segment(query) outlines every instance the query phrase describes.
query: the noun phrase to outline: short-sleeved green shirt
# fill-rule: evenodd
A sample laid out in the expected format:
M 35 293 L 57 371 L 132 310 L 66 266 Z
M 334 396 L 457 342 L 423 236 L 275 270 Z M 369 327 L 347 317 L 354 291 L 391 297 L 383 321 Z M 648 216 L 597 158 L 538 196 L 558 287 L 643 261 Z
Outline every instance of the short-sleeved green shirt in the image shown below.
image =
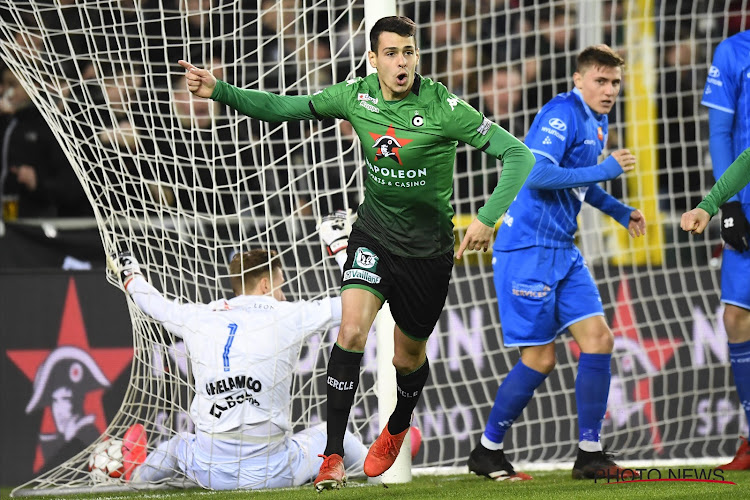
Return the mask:
M 459 140 L 481 150 L 499 127 L 469 105 L 451 93 L 442 84 L 417 75 L 411 92 L 401 101 L 385 102 L 376 73 L 364 78 L 359 78 L 333 85 L 311 97 L 310 108 L 317 117 L 346 119 L 351 123 L 361 142 L 366 161 L 365 198 L 358 210 L 357 226 L 377 240 L 396 255 L 421 258 L 433 257 L 450 251 L 454 244 L 452 217 L 454 212 L 450 202 L 453 189 L 453 175 L 457 144 Z

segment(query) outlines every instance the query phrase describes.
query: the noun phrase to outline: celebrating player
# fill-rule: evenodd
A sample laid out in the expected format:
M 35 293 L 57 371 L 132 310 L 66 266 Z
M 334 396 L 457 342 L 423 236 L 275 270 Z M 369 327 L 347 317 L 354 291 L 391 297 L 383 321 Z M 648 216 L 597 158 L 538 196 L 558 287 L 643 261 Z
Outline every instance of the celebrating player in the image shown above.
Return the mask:
M 623 59 L 604 44 L 585 48 L 578 56 L 573 90 L 556 96 L 541 108 L 532 124 L 525 141 L 535 156 L 536 163 L 525 185 L 505 216 L 494 245 L 493 266 L 504 344 L 521 348 L 521 360 L 514 366 L 500 386 L 481 441 L 471 453 L 468 462 L 469 469 L 477 474 L 500 480 L 532 479 L 526 473 L 517 473 L 503 453 L 503 436 L 556 364 L 554 339 L 567 328 L 581 349 L 575 388 L 580 441 L 573 473 L 573 478 L 593 478 L 596 472 L 622 472 L 602 449 L 599 435 L 607 404 L 611 373 L 610 364 L 614 338 L 605 321 L 601 300 L 595 283 L 574 241 L 577 225 L 576 218 L 584 200 L 625 226 L 633 238 L 645 234 L 646 224 L 641 212 L 620 202 L 603 190 L 597 183 L 614 178 L 635 168 L 635 158 L 627 149 L 617 150 L 598 165 L 597 160 L 607 142 L 608 117 L 621 87 Z
M 326 432 L 323 423 L 290 436 L 289 420 L 292 374 L 301 346 L 308 337 L 338 323 L 341 317 L 341 299 L 337 297 L 312 301 L 286 302 L 282 290 L 284 279 L 280 260 L 273 251 L 254 250 L 236 254 L 230 263 L 231 283 L 236 296 L 228 300 L 218 300 L 208 304 L 180 304 L 166 300 L 141 274 L 138 262 L 128 254 L 121 254 L 114 264 L 125 289 L 140 309 L 185 341 L 195 382 L 195 395 L 189 412 L 195 425 L 195 434 L 181 433 L 159 445 L 134 472 L 131 479 L 134 483 L 157 481 L 182 475 L 198 485 L 213 489 L 250 489 L 284 487 L 303 484 L 314 479 L 323 459 L 318 457 L 325 448 Z M 322 220 L 320 231 L 321 237 L 342 266 L 344 261 L 348 230 L 345 214 L 337 213 Z M 347 432 L 343 438 L 347 466 L 360 468 L 367 449 L 352 433 Z
M 363 468 L 367 476 L 378 476 L 394 464 L 429 373 L 425 347 L 445 304 L 453 264 L 452 185 L 457 141 L 461 141 L 503 160 L 503 171 L 496 189 L 467 229 L 456 256 L 460 259 L 465 250 L 488 249 L 495 224 L 520 189 L 533 164 L 533 156 L 522 143 L 439 84 L 416 73 L 419 54 L 415 37 L 416 25 L 406 17 L 381 18 L 371 29 L 369 61 L 378 73 L 341 82 L 311 96 L 280 96 L 258 91 L 240 89 L 216 79 L 211 73 L 180 60 L 187 70 L 188 88 L 197 96 L 218 100 L 249 116 L 270 122 L 332 118 L 349 120 L 360 139 L 366 160 L 366 193 L 351 235 L 341 290 L 343 313 L 339 334 L 328 365 L 326 458 L 314 483 L 318 490 L 340 487 L 345 473 L 342 463 L 344 433 L 359 380 L 359 369 L 370 327 L 383 303 L 388 300 L 396 324 L 394 365 L 397 372 L 397 404 L 385 428 L 370 449 Z
M 724 179 L 724 172 L 735 159 L 741 163 L 736 169 L 747 169 L 746 160 L 737 157 L 750 146 L 750 90 L 748 86 L 747 69 L 750 64 L 750 31 L 744 31 L 722 41 L 716 48 L 701 102 L 709 108 L 709 146 L 713 168 L 714 178 L 718 180 L 716 188 L 721 193 L 734 192 L 728 202 L 721 204 L 721 235 L 725 243 L 722 255 L 721 288 L 721 300 L 724 304 L 723 322 L 727 333 L 730 357 L 737 393 L 750 423 L 750 288 L 747 283 L 750 272 L 750 226 L 747 219 L 750 214 L 750 189 L 736 177 Z M 732 462 L 720 467 L 727 470 L 750 470 L 750 446 L 746 438 L 742 438 L 742 442 Z M 698 206 L 706 209 L 711 216 L 717 212 L 704 201 Z M 687 230 L 699 232 L 683 215 L 683 222 L 689 223 Z

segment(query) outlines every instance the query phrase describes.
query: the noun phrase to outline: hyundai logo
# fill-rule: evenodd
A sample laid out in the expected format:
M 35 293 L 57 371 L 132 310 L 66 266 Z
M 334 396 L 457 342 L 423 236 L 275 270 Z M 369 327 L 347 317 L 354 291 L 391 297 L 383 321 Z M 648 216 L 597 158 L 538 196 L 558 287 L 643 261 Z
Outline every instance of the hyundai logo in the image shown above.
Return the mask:
M 555 129 L 559 130 L 560 131 L 565 131 L 567 127 L 567 126 L 564 121 L 558 118 L 553 118 L 549 120 L 549 125 Z

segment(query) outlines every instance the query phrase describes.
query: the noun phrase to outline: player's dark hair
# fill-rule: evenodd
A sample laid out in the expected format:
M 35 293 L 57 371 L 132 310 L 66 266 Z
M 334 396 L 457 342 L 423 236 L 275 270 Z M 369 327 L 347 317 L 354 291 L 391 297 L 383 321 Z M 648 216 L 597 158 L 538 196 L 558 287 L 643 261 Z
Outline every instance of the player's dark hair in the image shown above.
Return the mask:
M 232 259 L 229 266 L 231 287 L 236 295 L 241 295 L 255 288 L 259 280 L 265 277 L 270 277 L 272 273 L 281 268 L 282 264 L 275 251 L 268 251 L 260 249 L 255 249 L 248 251 L 235 254 Z
M 416 24 L 410 18 L 403 16 L 388 16 L 380 19 L 375 23 L 370 32 L 370 45 L 372 51 L 377 52 L 380 33 L 387 32 L 395 33 L 403 37 L 415 37 L 415 45 L 416 43 Z
M 577 58 L 577 72 L 582 74 L 591 67 L 617 67 L 624 68 L 625 64 L 625 60 L 611 48 L 603 43 L 599 45 L 589 46 L 580 53 Z

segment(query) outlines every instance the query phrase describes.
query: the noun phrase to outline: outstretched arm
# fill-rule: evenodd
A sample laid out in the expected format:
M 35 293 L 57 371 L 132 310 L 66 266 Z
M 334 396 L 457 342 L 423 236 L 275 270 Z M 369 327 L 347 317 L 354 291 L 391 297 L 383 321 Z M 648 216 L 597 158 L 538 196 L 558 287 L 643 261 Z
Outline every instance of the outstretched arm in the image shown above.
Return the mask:
M 207 70 L 198 68 L 186 61 L 180 59 L 179 64 L 187 70 L 186 76 L 188 89 L 196 96 L 204 98 L 209 98 L 227 105 L 245 115 L 267 122 L 280 122 L 294 120 L 308 120 L 317 119 L 310 107 L 310 96 L 283 96 L 261 91 L 242 89 L 217 79 Z
M 537 164 L 529 176 L 526 186 L 531 189 L 564 189 L 587 186 L 600 182 L 616 178 L 623 173 L 634 169 L 635 157 L 628 149 L 616 150 L 600 164 L 585 167 L 571 168 L 560 167 L 548 157 L 541 154 L 537 155 Z
M 456 255 L 457 259 L 461 259 L 465 249 L 487 251 L 497 221 L 505 212 L 522 187 L 534 165 L 534 156 L 524 144 L 500 127 L 491 137 L 484 152 L 503 161 L 503 168 L 497 185 L 487 202 L 478 212 L 477 218 L 469 225 Z
M 742 251 L 748 247 L 748 236 L 741 204 L 736 202 L 725 203 L 733 197 L 750 182 L 750 147 L 741 154 L 737 158 L 724 172 L 701 203 L 694 209 L 683 214 L 681 218 L 681 228 L 693 234 L 700 234 L 704 231 L 712 217 L 718 213 L 720 207 L 724 206 L 724 211 L 729 210 L 730 213 L 723 213 L 724 218 L 736 216 L 737 221 L 733 220 L 731 226 L 722 228 L 722 237 L 731 245 L 738 250 Z
M 735 159 L 718 179 L 715 184 L 698 207 L 706 211 L 711 217 L 716 214 L 721 206 L 733 197 L 741 190 L 750 183 L 750 148 L 748 148 Z
M 108 258 L 108 267 L 118 275 L 125 291 L 129 294 L 138 308 L 146 314 L 162 324 L 168 330 L 176 335 L 182 337 L 181 328 L 186 323 L 185 306 L 169 301 L 143 277 L 138 261 L 128 252 L 123 252 L 114 258 Z

